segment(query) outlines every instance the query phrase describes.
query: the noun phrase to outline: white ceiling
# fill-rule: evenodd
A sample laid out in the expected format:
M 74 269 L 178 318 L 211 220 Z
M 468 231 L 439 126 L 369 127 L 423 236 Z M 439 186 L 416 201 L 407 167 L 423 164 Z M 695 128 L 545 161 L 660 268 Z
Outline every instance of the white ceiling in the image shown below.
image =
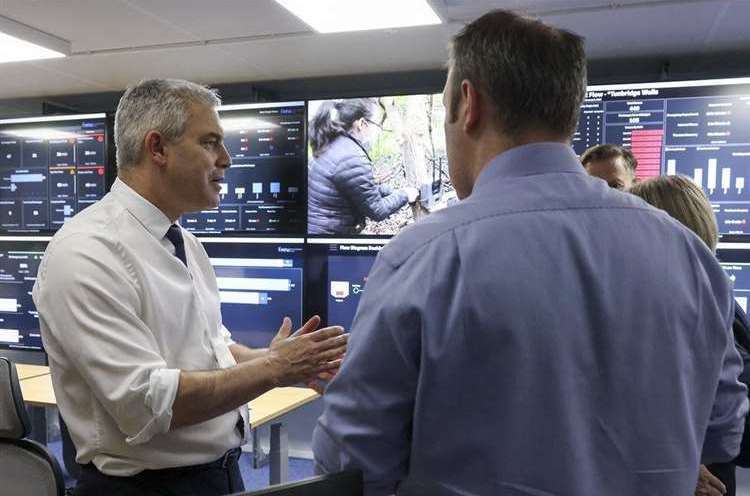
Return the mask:
M 703 54 L 716 51 L 747 50 L 750 46 L 750 0 L 430 0 L 444 24 L 436 26 L 353 33 L 317 34 L 272 0 L 0 0 L 0 14 L 71 42 L 72 57 L 32 62 L 0 64 L 0 99 L 122 90 L 129 84 L 145 77 L 180 77 L 204 83 L 222 83 L 440 68 L 445 63 L 447 43 L 464 23 L 495 7 L 521 10 L 556 25 L 578 32 L 587 38 L 587 52 L 591 59 L 661 55 Z

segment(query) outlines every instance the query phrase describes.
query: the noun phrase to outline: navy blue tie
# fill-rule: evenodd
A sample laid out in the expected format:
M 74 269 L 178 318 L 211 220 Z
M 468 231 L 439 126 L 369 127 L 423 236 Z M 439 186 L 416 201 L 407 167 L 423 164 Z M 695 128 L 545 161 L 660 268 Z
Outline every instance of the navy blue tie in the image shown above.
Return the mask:
M 169 228 L 166 234 L 167 239 L 172 242 L 175 248 L 175 256 L 182 261 L 182 262 L 187 268 L 187 264 L 184 246 L 184 241 L 182 236 L 180 227 L 174 224 L 172 224 Z

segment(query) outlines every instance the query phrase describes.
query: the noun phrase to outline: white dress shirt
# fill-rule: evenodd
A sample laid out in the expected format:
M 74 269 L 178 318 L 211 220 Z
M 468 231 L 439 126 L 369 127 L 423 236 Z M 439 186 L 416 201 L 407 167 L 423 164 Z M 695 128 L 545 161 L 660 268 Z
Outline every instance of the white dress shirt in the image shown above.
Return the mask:
M 158 469 L 205 463 L 218 459 L 228 450 L 244 442 L 236 426 L 241 417 L 248 432 L 246 406 L 196 425 L 170 430 L 172 407 L 178 388 L 180 371 L 226 368 L 237 365 L 228 347 L 233 343 L 221 320 L 219 295 L 214 272 L 204 249 L 194 236 L 182 230 L 188 268 L 174 254 L 176 249 L 165 236 L 171 222 L 160 210 L 118 179 L 107 196 L 66 223 L 49 243 L 32 294 L 39 313 L 42 338 L 49 361 L 58 406 L 77 449 L 77 462 L 84 464 L 92 461 L 102 473 L 119 476 L 133 475 L 145 469 Z

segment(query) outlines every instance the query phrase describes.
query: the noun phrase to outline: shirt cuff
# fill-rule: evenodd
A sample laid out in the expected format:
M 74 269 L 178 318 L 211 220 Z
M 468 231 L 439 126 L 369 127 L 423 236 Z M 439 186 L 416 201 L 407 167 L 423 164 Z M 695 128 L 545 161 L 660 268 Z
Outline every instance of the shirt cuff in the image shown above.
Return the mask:
M 175 400 L 179 383 L 180 369 L 160 369 L 152 372 L 149 378 L 149 386 L 145 398 L 145 405 L 151 412 L 152 418 L 136 435 L 125 438 L 128 445 L 137 445 L 145 443 L 152 439 L 155 435 L 168 432 L 170 427 L 172 416 L 172 407 Z
M 232 339 L 230 331 L 223 325 L 221 325 L 220 333 L 221 333 L 223 339 L 227 346 L 228 347 L 234 344 L 236 344 L 236 342 Z

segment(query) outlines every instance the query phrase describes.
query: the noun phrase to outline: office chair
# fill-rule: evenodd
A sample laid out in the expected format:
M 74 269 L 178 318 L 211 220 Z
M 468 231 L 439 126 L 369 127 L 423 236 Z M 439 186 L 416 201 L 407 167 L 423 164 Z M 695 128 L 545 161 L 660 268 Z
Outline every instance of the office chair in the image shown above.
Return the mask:
M 62 472 L 57 461 L 44 446 L 25 438 L 30 430 L 30 423 L 23 399 L 16 370 L 12 362 L 6 358 L 0 356 L 0 475 L 1 493 L 5 496 L 65 496 L 65 487 Z
M 276 485 L 260 490 L 238 494 L 234 496 L 350 496 L 363 496 L 363 484 L 362 473 L 359 471 L 347 471 L 345 472 L 314 477 L 300 481 Z

